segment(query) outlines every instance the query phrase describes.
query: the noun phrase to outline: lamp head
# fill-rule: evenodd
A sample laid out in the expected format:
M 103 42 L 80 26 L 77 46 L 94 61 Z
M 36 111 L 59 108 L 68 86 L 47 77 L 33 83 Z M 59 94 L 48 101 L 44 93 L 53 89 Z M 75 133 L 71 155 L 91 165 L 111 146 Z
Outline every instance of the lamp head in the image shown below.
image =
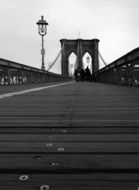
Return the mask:
M 38 30 L 39 34 L 43 36 L 46 35 L 47 31 L 47 27 L 48 23 L 47 24 L 46 19 L 45 21 L 43 16 L 41 16 L 41 19 L 36 23 L 38 26 Z

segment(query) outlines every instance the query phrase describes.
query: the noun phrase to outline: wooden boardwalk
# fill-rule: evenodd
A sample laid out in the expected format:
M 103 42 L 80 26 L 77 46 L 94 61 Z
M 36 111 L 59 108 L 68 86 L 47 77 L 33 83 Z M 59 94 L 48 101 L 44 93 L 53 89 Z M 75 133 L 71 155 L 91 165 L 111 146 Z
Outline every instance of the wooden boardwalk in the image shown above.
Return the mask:
M 137 88 L 106 84 L 85 82 L 81 83 L 72 82 L 63 85 L 27 92 L 22 92 L 18 95 L 11 92 L 17 92 L 42 86 L 35 85 L 31 86 L 27 85 L 23 86 L 12 86 L 0 87 L 0 190 L 79 190 L 138 190 L 139 182 L 139 89 Z M 46 86 L 55 85 L 60 83 L 50 83 Z

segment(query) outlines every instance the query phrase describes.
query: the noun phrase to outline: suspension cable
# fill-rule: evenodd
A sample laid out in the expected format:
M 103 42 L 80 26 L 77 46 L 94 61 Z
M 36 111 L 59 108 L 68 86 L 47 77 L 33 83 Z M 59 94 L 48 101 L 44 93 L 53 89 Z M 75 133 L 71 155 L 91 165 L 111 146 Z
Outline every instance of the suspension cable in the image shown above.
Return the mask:
M 63 49 L 63 46 L 65 45 L 63 45 L 55 59 L 52 63 L 47 70 L 48 71 L 52 68 L 58 59 Z
M 47 70 L 48 71 L 52 68 L 58 59 L 63 49 L 64 45 L 64 43 L 60 50 L 54 61 L 52 63 Z M 104 61 L 104 60 L 100 52 L 99 51 L 98 49 L 98 53 L 101 59 L 105 66 L 109 65 Z M 78 44 L 77 53 L 78 55 L 78 51 L 80 50 L 80 44 Z M 76 56 L 75 69 L 77 66 L 77 64 L 78 60 L 76 59 L 78 59 Z
M 105 66 L 109 65 L 104 61 L 104 60 L 102 56 L 99 51 L 98 49 L 98 53 L 101 59 Z

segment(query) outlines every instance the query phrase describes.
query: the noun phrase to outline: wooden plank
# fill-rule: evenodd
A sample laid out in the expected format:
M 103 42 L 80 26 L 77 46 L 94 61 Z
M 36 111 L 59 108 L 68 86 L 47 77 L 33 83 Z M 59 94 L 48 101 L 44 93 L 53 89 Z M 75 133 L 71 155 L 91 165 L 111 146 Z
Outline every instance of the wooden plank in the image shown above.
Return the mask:
M 101 134 L 52 134 L 54 135 L 46 134 L 0 134 L 0 142 L 21 142 L 27 142 L 25 141 L 32 142 L 51 142 L 49 141 L 56 142 L 139 142 L 139 134 Z
M 117 171 L 121 172 L 126 171 L 130 171 L 135 172 L 139 171 L 139 154 L 104 154 L 106 153 L 100 154 L 43 154 L 42 152 L 39 154 L 36 153 L 32 154 L 23 154 L 25 153 L 19 154 L 20 153 L 12 154 L 0 154 L 0 171 L 11 172 L 9 171 L 20 172 L 29 172 L 27 171 L 34 172 L 48 172 L 52 171 L 57 172 L 61 172 L 59 171 L 66 173 L 70 172 L 87 171 L 85 172 L 94 171 L 104 171 L 108 172 L 109 171 L 113 172 Z
M 0 152 L 4 153 L 9 152 L 19 152 L 29 153 L 33 152 L 40 153 L 40 152 L 45 153 L 89 153 L 134 153 L 139 153 L 139 142 L 134 142 L 130 143 L 124 142 L 110 142 L 112 143 L 104 142 L 75 142 L 77 143 L 71 142 L 53 142 L 49 141 L 49 142 L 6 142 L 0 142 Z
M 139 127 L 127 126 L 108 126 L 110 127 L 103 126 L 99 127 L 97 126 L 89 127 L 85 126 L 83 127 L 78 126 L 70 127 L 52 126 L 46 126 L 42 127 L 40 126 L 36 126 L 30 127 L 32 126 L 14 127 L 10 127 L 4 126 L 6 127 L 0 127 L 0 133 L 3 134 L 7 133 L 8 134 L 139 134 Z
M 76 83 L 34 93 L 30 93 L 0 100 L 0 189 L 5 190 L 34 190 L 40 189 L 40 186 L 45 184 L 50 186 L 50 189 L 63 190 L 129 190 L 138 189 L 139 181 L 139 103 L 138 99 L 139 95 L 139 90 L 136 88 L 123 87 L 111 85 L 92 83 Z M 25 182 L 18 179 L 23 175 L 27 175 L 30 177 Z M 11 90 L 7 88 L 7 92 Z
M 80 119 L 80 117 L 75 119 L 69 116 L 67 117 L 68 116 L 57 117 L 53 116 L 54 118 L 54 120 L 51 116 L 51 118 L 45 118 L 47 117 L 41 119 L 41 118 L 32 117 L 32 118 L 21 117 L 17 118 L 18 117 L 12 118 L 4 118 L 0 120 L 0 126 L 5 127 L 10 127 L 8 126 L 15 127 L 21 126 L 23 127 L 25 126 L 36 127 L 40 126 L 41 127 L 49 126 L 54 127 L 66 127 L 73 126 L 78 127 L 76 126 L 89 127 L 96 126 L 101 127 L 106 126 L 104 127 L 116 126 L 129 126 L 138 127 L 139 125 L 139 119 L 131 120 L 128 119 L 124 120 L 117 120 L 119 119 L 111 120 L 109 119 L 105 120 L 101 120 L 98 118 L 97 120 L 91 119 Z
M 74 126 L 100 126 L 98 127 L 107 126 L 139 126 L 139 103 L 138 98 L 139 92 L 137 88 L 132 88 L 110 85 L 94 83 L 74 83 L 67 85 L 63 86 L 49 89 L 33 93 L 30 93 L 19 96 L 15 96 L 11 98 L 7 98 L 0 102 L 0 109 L 1 107 L 0 116 L 0 125 L 5 127 L 10 126 L 12 127 L 17 126 L 23 126 L 27 125 L 34 126 Z
M 47 83 L 33 84 L 26 84 L 22 85 L 24 84 L 20 85 L 19 84 L 13 85 L 8 85 L 2 86 L 1 84 L 0 89 L 0 95 L 13 92 L 24 90 L 28 90 L 28 89 L 40 87 L 47 86 L 54 84 L 58 84 L 62 82 L 56 82 L 48 81 Z
M 39 183 L 35 185 L 31 184 L 31 185 L 29 184 L 17 183 L 13 185 L 0 185 L 0 188 L 3 190 L 22 190 L 38 190 L 44 186 L 50 187 L 50 189 L 57 190 L 78 190 L 97 190 L 129 190 L 138 189 L 138 182 L 99 182 L 83 183 L 79 182 L 78 184 L 74 181 L 62 183 L 64 182 L 62 180 L 60 184 L 58 184 L 52 183 L 52 181 L 50 185 L 44 185 L 46 184 L 50 184 L 46 181 L 45 180 L 45 184 L 43 183 Z
M 87 183 L 85 184 L 76 184 L 72 182 L 71 183 L 63 184 L 61 181 L 61 185 L 57 186 L 51 185 L 50 189 L 57 190 L 78 190 L 97 190 L 129 190 L 138 189 L 138 184 L 137 182 L 132 183 L 126 182 L 108 183 L 103 182 L 97 183 L 93 183 L 88 185 Z M 28 185 L 17 184 L 13 185 L 9 185 L 11 186 L 6 185 L 6 186 L 1 185 L 2 190 L 19 190 L 40 190 L 38 189 L 42 188 L 42 183 L 39 187 L 39 183 L 38 185 Z
M 139 177 L 138 179 L 139 174 L 119 174 L 121 173 L 113 174 L 104 174 L 106 173 L 99 174 L 94 173 L 90 174 L 25 174 L 28 175 L 28 180 L 24 181 L 19 181 L 20 177 L 24 174 L 1 174 L 0 177 L 0 188 L 6 190 L 19 190 L 19 189 L 23 190 L 28 189 L 26 190 L 40 189 L 41 185 L 45 185 L 49 186 L 49 189 L 60 190 L 60 189 L 65 190 L 71 190 L 69 189 L 78 190 L 76 189 L 83 190 L 92 190 L 90 189 L 99 190 L 130 190 L 137 189 L 138 187 L 138 183 Z
M 36 109 L 38 110 L 28 109 L 28 110 L 24 108 L 24 109 L 21 110 L 17 109 L 9 109 L 5 110 L 1 109 L 0 112 L 0 116 L 1 118 L 12 117 L 22 117 L 24 114 L 24 117 L 42 117 L 46 116 L 46 112 L 48 117 L 54 115 L 56 116 L 60 113 L 58 112 L 63 112 L 67 110 L 65 109 L 48 109 L 44 110 Z M 105 118 L 109 113 L 109 116 L 113 118 L 116 114 L 120 119 L 121 116 L 121 118 L 126 116 L 126 114 L 129 114 L 129 111 L 125 110 L 103 110 L 103 113 L 102 110 L 78 109 L 73 111 L 75 112 L 75 115 L 73 115 L 77 117 L 79 116 L 83 116 L 85 113 L 87 117 L 91 117 L 92 116 L 97 118 L 98 114 L 100 114 L 102 118 L 103 117 Z M 135 110 L 130 110 L 130 116 L 132 116 L 134 118 L 138 117 L 134 114 L 139 112 L 138 108 L 135 108 Z

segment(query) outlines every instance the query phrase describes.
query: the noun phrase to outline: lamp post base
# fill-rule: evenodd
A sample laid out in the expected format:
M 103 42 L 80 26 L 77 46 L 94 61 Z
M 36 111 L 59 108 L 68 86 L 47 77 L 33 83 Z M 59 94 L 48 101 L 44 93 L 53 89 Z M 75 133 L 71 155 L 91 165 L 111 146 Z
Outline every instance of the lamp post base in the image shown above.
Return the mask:
M 41 67 L 42 70 L 45 70 L 45 66 L 43 64 Z

